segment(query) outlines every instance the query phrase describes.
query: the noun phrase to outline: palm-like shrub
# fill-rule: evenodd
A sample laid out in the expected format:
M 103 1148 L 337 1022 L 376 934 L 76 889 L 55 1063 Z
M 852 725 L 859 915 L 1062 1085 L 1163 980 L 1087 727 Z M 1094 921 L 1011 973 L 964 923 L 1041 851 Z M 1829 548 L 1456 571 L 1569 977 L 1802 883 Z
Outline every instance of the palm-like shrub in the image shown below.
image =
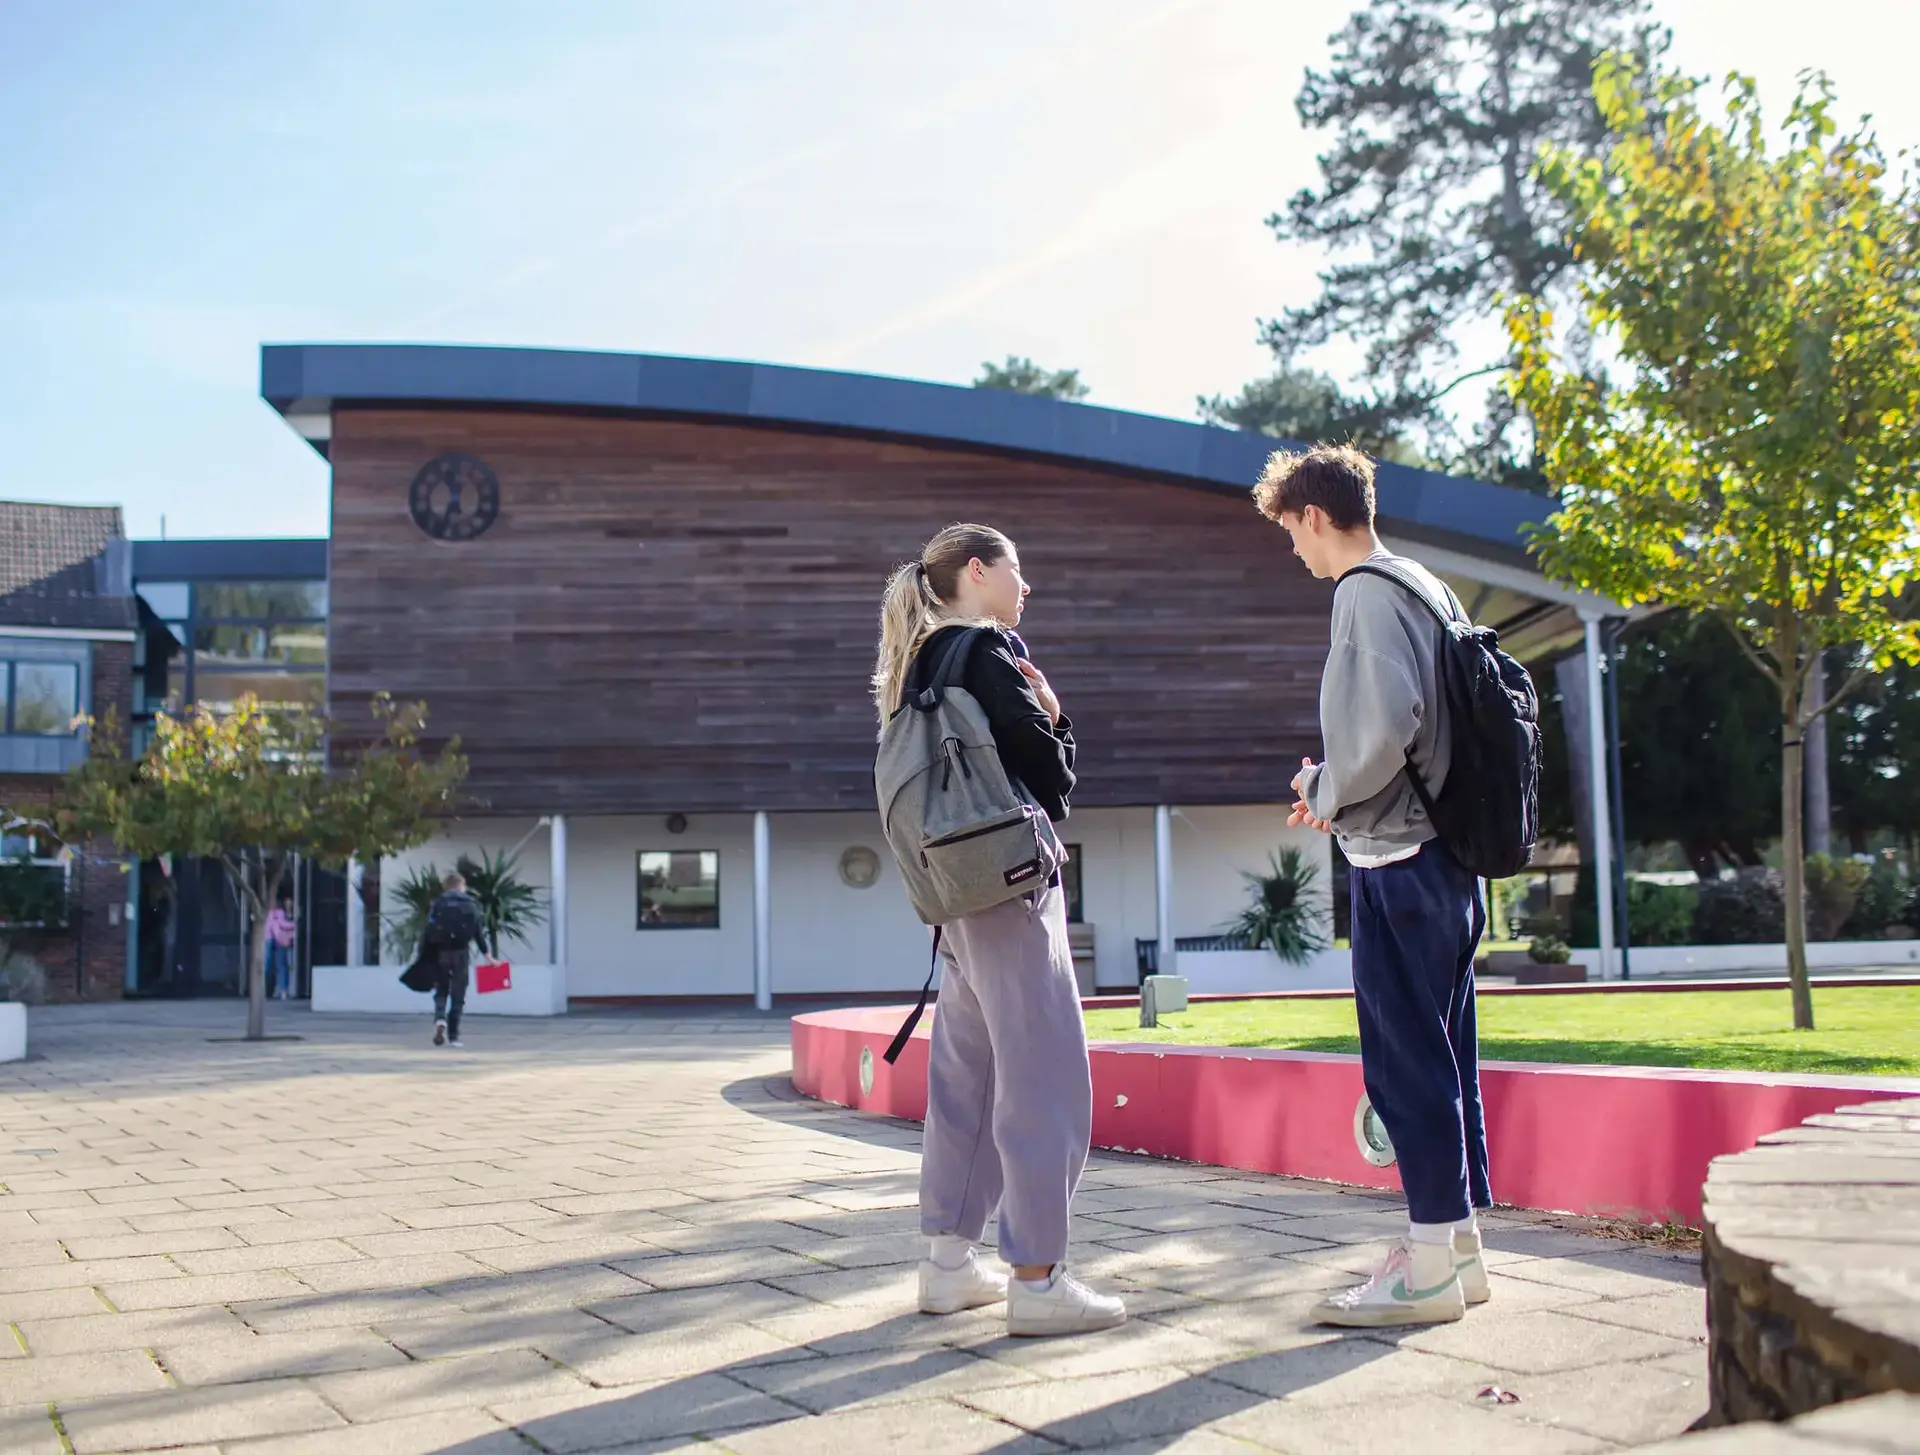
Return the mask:
M 1249 885 L 1251 902 L 1229 928 L 1230 933 L 1245 938 L 1253 948 L 1268 948 L 1286 963 L 1302 963 L 1313 953 L 1327 947 L 1328 941 L 1322 927 L 1320 899 L 1313 891 L 1319 868 L 1298 848 L 1282 847 L 1270 860 L 1269 873 L 1243 875 Z
M 481 849 L 478 858 L 463 853 L 455 864 L 479 910 L 488 953 L 498 957 L 503 941 L 513 940 L 531 946 L 530 934 L 546 923 L 547 909 L 543 892 L 522 880 L 517 873 L 518 855 Z M 393 907 L 385 917 L 387 943 L 391 952 L 401 961 L 411 961 L 418 953 L 432 903 L 442 892 L 443 871 L 431 863 L 415 867 L 391 889 L 389 897 Z

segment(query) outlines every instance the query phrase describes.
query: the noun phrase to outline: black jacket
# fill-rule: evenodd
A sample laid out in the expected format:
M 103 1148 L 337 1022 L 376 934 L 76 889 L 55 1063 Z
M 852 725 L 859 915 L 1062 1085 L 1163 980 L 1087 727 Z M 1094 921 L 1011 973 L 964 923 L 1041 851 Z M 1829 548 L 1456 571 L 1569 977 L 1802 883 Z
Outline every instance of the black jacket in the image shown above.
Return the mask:
M 1076 747 L 1070 720 L 1063 714 L 1057 725 L 1052 722 L 1018 668 L 1012 643 L 1005 634 L 996 632 L 976 639 L 960 685 L 981 704 L 993 733 L 998 754 L 1009 775 L 1017 779 L 1056 824 L 1068 818 L 1070 796 L 1075 784 L 1074 766 Z M 936 631 L 921 648 L 908 674 L 908 692 L 921 691 L 928 685 L 954 633 L 967 628 L 955 626 Z
M 450 915 L 443 914 L 443 921 L 457 924 L 461 918 L 466 918 L 472 927 L 469 939 L 456 945 L 433 948 L 423 946 L 423 956 L 438 959 L 443 966 L 456 964 L 463 967 L 467 964 L 469 943 L 483 954 L 488 953 L 483 919 L 476 903 L 470 895 L 457 891 L 447 891 L 437 897 L 428 917 L 444 905 L 454 913 Z

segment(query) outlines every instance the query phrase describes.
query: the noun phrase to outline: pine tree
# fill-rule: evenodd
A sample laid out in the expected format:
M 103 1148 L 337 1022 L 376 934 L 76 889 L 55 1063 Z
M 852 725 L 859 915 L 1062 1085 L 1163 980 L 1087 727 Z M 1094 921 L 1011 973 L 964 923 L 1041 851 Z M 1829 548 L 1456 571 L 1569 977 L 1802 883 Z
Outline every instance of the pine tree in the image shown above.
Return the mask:
M 1393 435 L 1425 430 L 1434 456 L 1512 483 L 1543 487 L 1510 396 L 1496 380 L 1490 388 L 1486 419 L 1464 451 L 1443 410 L 1447 394 L 1459 382 L 1505 372 L 1512 358 L 1496 328 L 1480 345 L 1461 339 L 1462 326 L 1496 319 L 1500 295 L 1559 302 L 1574 266 L 1565 206 L 1536 179 L 1533 160 L 1544 144 L 1591 156 L 1604 151 L 1608 130 L 1591 93 L 1593 64 L 1607 52 L 1629 51 L 1651 60 L 1665 50 L 1665 34 L 1648 21 L 1646 0 L 1374 0 L 1332 38 L 1333 64 L 1326 72 L 1309 71 L 1296 105 L 1306 127 L 1331 133 L 1319 187 L 1303 190 L 1267 222 L 1281 240 L 1320 243 L 1336 256 L 1322 274 L 1320 297 L 1262 324 L 1262 338 L 1285 369 L 1304 351 L 1338 338 L 1366 344 L 1366 380 L 1376 394 L 1370 412 Z

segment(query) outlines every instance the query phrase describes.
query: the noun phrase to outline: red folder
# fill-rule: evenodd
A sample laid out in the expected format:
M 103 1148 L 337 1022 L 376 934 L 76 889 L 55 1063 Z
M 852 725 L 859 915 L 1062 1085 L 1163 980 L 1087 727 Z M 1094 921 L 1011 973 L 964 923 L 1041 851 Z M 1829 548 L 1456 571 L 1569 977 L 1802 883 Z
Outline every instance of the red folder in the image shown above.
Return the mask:
M 475 969 L 475 993 L 484 994 L 512 989 L 510 962 L 480 962 Z

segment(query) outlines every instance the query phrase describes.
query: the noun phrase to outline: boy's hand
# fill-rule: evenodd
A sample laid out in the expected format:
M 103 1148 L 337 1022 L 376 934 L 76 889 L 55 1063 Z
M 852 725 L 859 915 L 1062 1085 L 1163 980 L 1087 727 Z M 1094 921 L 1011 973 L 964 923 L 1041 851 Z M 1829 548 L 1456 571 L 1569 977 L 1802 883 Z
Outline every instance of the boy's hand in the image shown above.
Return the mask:
M 1315 817 L 1305 798 L 1303 780 L 1314 766 L 1311 757 L 1302 759 L 1302 771 L 1292 779 L 1291 787 L 1297 796 L 1292 806 L 1288 822 L 1288 827 L 1308 826 L 1322 832 L 1332 832 L 1331 821 Z

